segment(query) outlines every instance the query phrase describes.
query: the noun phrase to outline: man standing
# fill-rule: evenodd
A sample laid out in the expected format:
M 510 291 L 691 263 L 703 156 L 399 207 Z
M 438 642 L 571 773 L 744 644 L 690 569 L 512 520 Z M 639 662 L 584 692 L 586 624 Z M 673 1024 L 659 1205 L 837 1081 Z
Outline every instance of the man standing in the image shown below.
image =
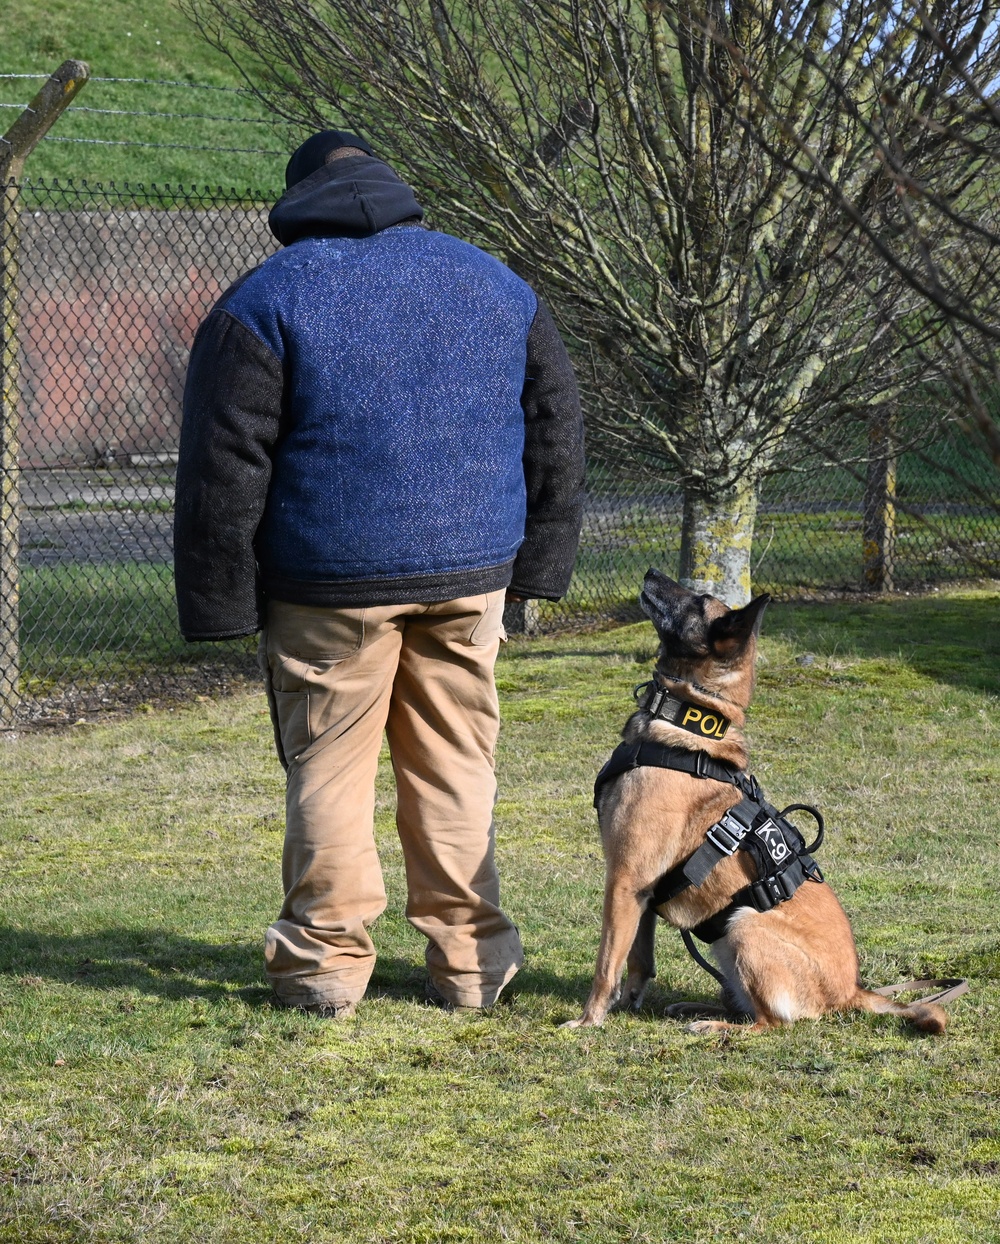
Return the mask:
M 177 480 L 174 562 L 181 629 L 188 640 L 226 639 L 263 630 L 261 652 L 279 757 L 287 771 L 284 906 L 266 938 L 266 975 L 282 1003 L 338 1018 L 352 1014 L 368 985 L 376 954 L 368 929 L 387 901 L 373 835 L 374 785 L 383 730 L 387 733 L 397 788 L 397 822 L 408 882 L 407 918 L 427 937 L 428 999 L 449 1008 L 490 1006 L 523 961 L 518 931 L 500 908 L 492 814 L 496 790 L 492 763 L 500 717 L 493 678 L 505 599 L 559 598 L 567 587 L 579 539 L 583 482 L 582 419 L 573 372 L 552 318 L 530 287 L 497 260 L 463 241 L 425 228 L 413 191 L 357 136 L 326 130 L 303 143 L 288 163 L 285 194 L 270 213 L 269 226 L 284 248 L 225 292 L 199 329 L 189 363 Z

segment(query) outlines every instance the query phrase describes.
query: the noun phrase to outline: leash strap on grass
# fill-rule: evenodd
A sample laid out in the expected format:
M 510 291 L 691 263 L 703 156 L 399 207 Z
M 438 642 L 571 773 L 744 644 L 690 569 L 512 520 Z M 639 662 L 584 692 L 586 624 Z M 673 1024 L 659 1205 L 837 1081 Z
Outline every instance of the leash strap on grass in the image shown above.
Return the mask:
M 871 990 L 871 992 L 888 997 L 913 990 L 928 988 L 938 990 L 916 1000 L 920 1002 L 943 1005 L 961 996 L 969 991 L 968 980 L 955 978 L 945 979 L 924 979 L 908 981 Z
M 688 952 L 698 965 L 715 978 L 724 990 L 727 984 L 725 976 L 700 954 L 694 943 L 691 933 L 687 930 L 681 930 L 682 940 Z

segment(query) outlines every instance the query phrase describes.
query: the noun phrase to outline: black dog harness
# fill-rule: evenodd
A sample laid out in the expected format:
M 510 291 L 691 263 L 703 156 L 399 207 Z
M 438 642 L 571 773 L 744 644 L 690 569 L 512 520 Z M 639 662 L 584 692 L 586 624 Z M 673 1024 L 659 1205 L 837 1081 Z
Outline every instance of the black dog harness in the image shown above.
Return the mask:
M 618 746 L 595 781 L 595 808 L 603 787 L 630 770 L 646 766 L 661 767 L 732 784 L 744 797 L 708 830 L 703 844 L 683 862 L 660 877 L 650 893 L 647 905 L 657 909 L 690 887 L 700 887 L 718 863 L 740 850 L 750 853 L 759 878 L 737 892 L 726 907 L 690 931 L 707 944 L 720 940 L 732 915 L 741 907 L 766 912 L 789 899 L 806 880 L 823 883 L 823 876 L 811 855 L 822 843 L 824 828 L 822 815 L 810 805 L 792 804 L 780 812 L 765 800 L 757 780 L 728 763 L 711 758 L 707 753 L 646 741 Z M 815 818 L 819 833 L 808 848 L 801 833 L 786 817 L 792 811 L 804 811 Z
M 645 741 L 619 745 L 599 773 L 595 783 L 594 803 L 596 808 L 603 787 L 627 772 L 643 766 L 663 767 L 736 786 L 743 798 L 707 831 L 704 843 L 683 862 L 660 877 L 648 896 L 647 907 L 658 908 L 691 887 L 700 886 L 720 861 L 743 849 L 753 857 L 759 879 L 738 891 L 722 910 L 690 930 L 680 931 L 686 948 L 693 958 L 726 989 L 727 979 L 697 951 L 691 934 L 710 944 L 724 937 L 729 920 L 741 907 L 766 912 L 789 899 L 806 880 L 821 884 L 824 879 L 811 854 L 821 845 L 825 831 L 822 815 L 811 805 L 793 804 L 779 812 L 765 800 L 756 778 L 725 762 L 716 760 L 704 752 Z M 638 686 L 633 693 L 647 692 L 640 707 L 651 715 L 705 737 L 723 738 L 730 724 L 727 718 L 679 698 L 655 681 Z M 919 1000 L 943 1004 L 969 991 L 966 980 L 909 981 L 873 991 L 886 996 L 931 985 L 940 990 Z M 799 830 L 786 818 L 789 812 L 804 811 L 815 819 L 818 830 L 815 841 L 807 847 Z

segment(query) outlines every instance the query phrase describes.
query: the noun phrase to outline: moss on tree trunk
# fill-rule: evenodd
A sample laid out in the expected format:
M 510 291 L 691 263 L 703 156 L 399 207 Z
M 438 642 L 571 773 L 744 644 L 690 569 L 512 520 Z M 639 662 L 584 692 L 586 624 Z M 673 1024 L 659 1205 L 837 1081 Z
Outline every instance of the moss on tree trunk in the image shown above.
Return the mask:
M 682 584 L 694 591 L 715 595 L 731 607 L 741 607 L 749 601 L 751 594 L 751 550 L 757 507 L 757 485 L 744 478 L 722 496 L 710 498 L 689 491 L 685 496 L 682 531 L 679 577 Z

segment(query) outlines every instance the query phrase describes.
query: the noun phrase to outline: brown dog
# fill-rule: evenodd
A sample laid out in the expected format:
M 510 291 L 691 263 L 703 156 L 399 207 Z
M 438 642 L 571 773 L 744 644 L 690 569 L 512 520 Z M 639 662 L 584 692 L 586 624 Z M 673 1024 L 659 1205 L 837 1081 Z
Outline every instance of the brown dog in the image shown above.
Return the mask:
M 593 988 L 581 1017 L 567 1027 L 600 1025 L 613 1005 L 638 1010 L 654 970 L 654 935 L 658 915 L 680 930 L 690 930 L 726 908 L 734 897 L 758 877 L 754 861 L 744 849 L 720 859 L 704 880 L 656 907 L 648 905 L 657 881 L 699 850 L 711 828 L 742 800 L 740 790 L 729 782 L 644 762 L 618 774 L 599 788 L 598 809 L 606 866 L 603 928 Z M 711 947 L 725 979 L 725 1014 L 744 1013 L 754 1020 L 744 1031 L 758 1031 L 835 1011 L 857 1009 L 901 1015 L 926 1032 L 942 1032 L 947 1021 L 943 1009 L 934 1003 L 898 1004 L 859 986 L 857 952 L 848 919 L 836 897 L 817 870 L 786 899 L 767 911 L 737 905 Z M 647 572 L 640 602 L 661 638 L 653 688 L 670 692 L 671 713 L 662 716 L 644 706 L 630 716 L 622 733 L 626 744 L 649 743 L 694 752 L 724 763 L 713 771 L 745 771 L 749 755 L 743 728 L 754 685 L 757 633 L 768 596 L 758 597 L 743 609 L 731 610 L 713 596 L 693 594 L 658 571 Z M 733 1028 L 729 1021 L 703 1020 L 690 1024 L 689 1031 L 703 1033 Z M 627 959 L 628 973 L 623 992 L 619 983 Z

